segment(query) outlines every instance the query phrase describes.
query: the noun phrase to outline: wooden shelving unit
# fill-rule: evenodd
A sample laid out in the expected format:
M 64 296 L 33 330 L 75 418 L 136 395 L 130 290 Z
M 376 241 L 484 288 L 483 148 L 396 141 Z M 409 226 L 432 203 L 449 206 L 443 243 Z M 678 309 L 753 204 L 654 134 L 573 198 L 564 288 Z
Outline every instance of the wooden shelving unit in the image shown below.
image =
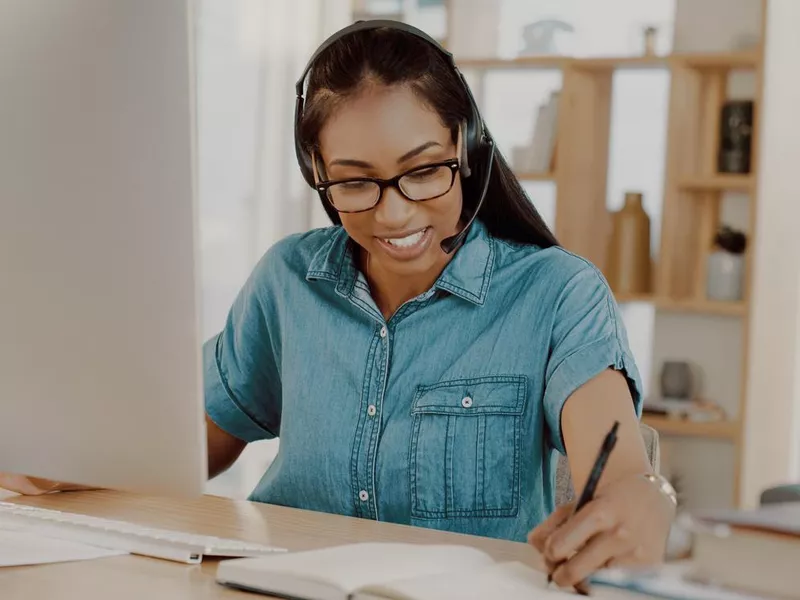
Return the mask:
M 679 189 L 683 191 L 710 192 L 735 191 L 748 192 L 752 190 L 754 181 L 752 177 L 748 175 L 739 175 L 711 174 L 713 175 L 688 176 L 679 180 L 677 185 Z
M 739 422 L 735 421 L 697 422 L 650 415 L 644 415 L 641 421 L 657 430 L 660 434 L 684 437 L 694 437 L 718 439 L 738 443 L 741 428 Z
M 546 172 L 542 173 L 530 172 L 517 172 L 515 174 L 518 179 L 522 181 L 555 181 L 556 177 L 555 173 Z
M 562 77 L 553 173 L 517 173 L 520 181 L 547 181 L 556 184 L 555 233 L 562 245 L 605 270 L 611 221 L 606 198 L 613 78 L 619 70 L 662 69 L 670 74 L 670 89 L 664 196 L 658 257 L 654 264 L 654 280 L 651 294 L 617 295 L 618 303 L 651 303 L 660 312 L 740 319 L 743 351 L 735 373 L 742 383 L 733 421 L 702 423 L 647 416 L 642 419 L 666 437 L 722 440 L 731 444 L 735 453 L 735 480 L 732 487 L 733 504 L 738 504 L 745 409 L 746 378 L 752 251 L 754 234 L 758 162 L 756 152 L 761 108 L 763 25 L 766 20 L 766 0 L 762 0 L 762 36 L 760 47 L 748 52 L 692 53 L 663 56 L 602 57 L 582 58 L 559 56 L 524 57 L 507 59 L 493 57 L 460 59 L 456 51 L 456 61 L 462 71 L 476 76 L 482 91 L 486 74 L 495 71 L 543 72 L 560 70 Z M 748 240 L 743 300 L 736 302 L 717 302 L 705 298 L 706 265 L 714 233 L 719 224 L 724 194 L 731 192 L 747 194 L 749 206 Z M 756 83 L 753 149 L 751 173 L 744 175 L 721 174 L 716 171 L 716 151 L 719 140 L 720 113 L 731 74 L 744 71 L 754 74 Z M 447 2 L 449 12 L 458 6 L 453 0 Z
M 719 53 L 695 53 L 647 56 L 591 57 L 586 58 L 557 56 L 536 56 L 505 59 L 501 58 L 476 58 L 457 60 L 457 63 L 462 70 L 514 70 L 518 69 L 551 70 L 579 69 L 589 71 L 612 71 L 622 69 L 646 69 L 683 67 L 695 69 L 748 69 L 753 68 L 760 63 L 760 54 L 752 52 L 723 52 Z
M 616 298 L 619 304 L 634 303 L 643 303 L 652 304 L 665 311 L 676 312 L 696 313 L 712 315 L 741 317 L 747 313 L 747 306 L 743 301 L 729 302 L 712 301 L 701 299 L 686 299 L 682 300 L 643 294 L 637 295 L 617 294 Z

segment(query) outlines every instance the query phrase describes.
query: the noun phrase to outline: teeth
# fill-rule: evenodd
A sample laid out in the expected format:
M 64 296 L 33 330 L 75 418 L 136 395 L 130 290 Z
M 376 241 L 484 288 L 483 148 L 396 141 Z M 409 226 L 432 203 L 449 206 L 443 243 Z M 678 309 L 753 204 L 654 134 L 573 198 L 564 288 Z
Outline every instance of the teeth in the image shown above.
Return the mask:
M 413 246 L 419 242 L 422 238 L 426 230 L 422 230 L 406 237 L 402 238 L 385 239 L 386 242 L 394 246 L 403 248 Z

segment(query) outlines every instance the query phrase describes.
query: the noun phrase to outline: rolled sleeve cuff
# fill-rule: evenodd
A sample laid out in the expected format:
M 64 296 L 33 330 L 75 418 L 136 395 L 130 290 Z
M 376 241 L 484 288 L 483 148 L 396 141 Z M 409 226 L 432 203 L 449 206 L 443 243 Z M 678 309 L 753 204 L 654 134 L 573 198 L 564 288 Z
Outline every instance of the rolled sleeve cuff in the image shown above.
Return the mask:
M 641 417 L 642 401 L 642 391 L 639 373 L 632 357 L 624 351 L 616 337 L 612 335 L 584 346 L 567 357 L 556 369 L 546 387 L 544 398 L 544 404 L 547 422 L 551 432 L 550 439 L 553 446 L 562 454 L 567 454 L 561 430 L 561 413 L 568 398 L 580 387 L 610 367 L 622 372 L 625 376 L 634 401 L 634 407 L 637 417 Z
M 231 435 L 246 442 L 252 442 L 276 437 L 273 433 L 259 423 L 251 416 L 246 411 L 232 395 L 222 376 L 217 359 L 217 347 L 219 335 L 206 342 L 203 348 L 205 407 L 208 417 L 219 427 Z

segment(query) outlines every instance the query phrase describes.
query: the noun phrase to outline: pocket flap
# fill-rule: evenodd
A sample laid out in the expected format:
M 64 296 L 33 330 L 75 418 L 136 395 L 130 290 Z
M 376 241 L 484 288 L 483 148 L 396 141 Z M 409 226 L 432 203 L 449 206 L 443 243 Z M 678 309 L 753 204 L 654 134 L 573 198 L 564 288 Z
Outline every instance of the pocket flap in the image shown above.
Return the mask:
M 411 414 L 455 414 L 463 416 L 486 414 L 497 414 L 518 415 L 523 412 L 526 394 L 526 377 L 512 375 L 452 380 L 426 386 L 418 386 L 412 405 Z

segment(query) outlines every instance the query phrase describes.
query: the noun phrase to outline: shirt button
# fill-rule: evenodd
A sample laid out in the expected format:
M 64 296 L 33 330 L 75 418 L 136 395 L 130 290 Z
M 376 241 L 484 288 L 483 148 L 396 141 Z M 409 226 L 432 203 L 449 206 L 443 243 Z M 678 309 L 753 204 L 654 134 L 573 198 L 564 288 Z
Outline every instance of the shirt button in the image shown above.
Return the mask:
M 385 338 L 387 335 L 387 330 L 385 326 L 381 328 L 380 333 L 381 338 Z
M 465 396 L 461 401 L 461 403 L 462 407 L 466 408 L 470 408 L 472 406 L 473 402 L 472 398 L 468 396 Z
M 366 502 L 369 498 L 369 494 L 365 490 L 361 490 L 359 493 L 359 498 L 362 502 Z
M 374 405 L 369 405 L 367 410 L 367 414 L 370 416 L 375 416 L 377 412 L 376 406 Z

